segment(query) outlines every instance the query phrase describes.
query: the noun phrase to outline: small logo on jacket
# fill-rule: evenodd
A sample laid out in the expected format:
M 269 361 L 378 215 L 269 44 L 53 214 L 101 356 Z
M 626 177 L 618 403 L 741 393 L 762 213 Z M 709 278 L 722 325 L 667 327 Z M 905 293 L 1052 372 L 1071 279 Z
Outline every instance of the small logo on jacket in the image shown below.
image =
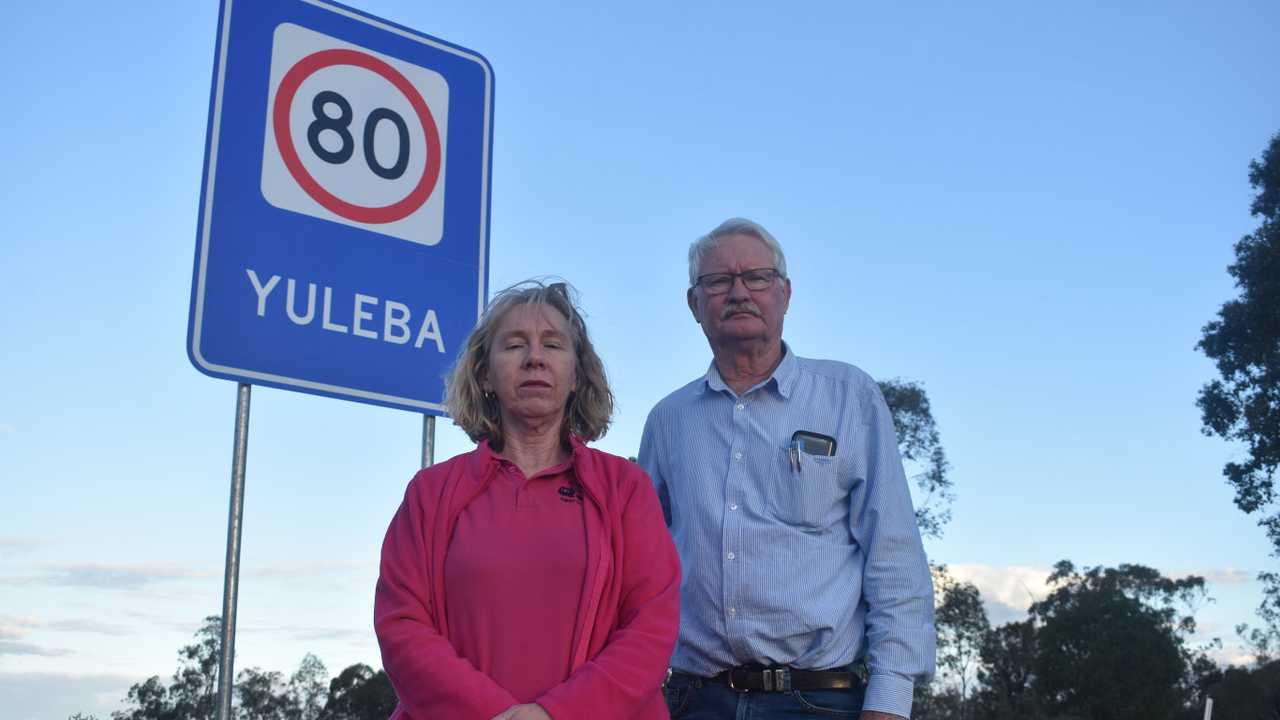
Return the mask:
M 583 493 L 581 487 L 576 485 L 566 485 L 558 489 L 558 493 L 562 502 L 574 502 L 583 503 Z

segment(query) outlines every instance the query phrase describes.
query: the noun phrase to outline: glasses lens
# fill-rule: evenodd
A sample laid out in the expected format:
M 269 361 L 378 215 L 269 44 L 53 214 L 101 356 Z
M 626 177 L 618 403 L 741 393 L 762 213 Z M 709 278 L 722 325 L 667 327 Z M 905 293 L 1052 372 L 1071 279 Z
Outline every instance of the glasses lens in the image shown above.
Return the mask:
M 768 288 L 771 284 L 774 278 L 774 271 L 771 269 L 757 269 L 742 273 L 743 281 L 746 287 L 751 290 L 762 290 Z
M 730 274 L 718 274 L 705 275 L 702 279 L 702 284 L 707 293 L 714 294 L 722 294 L 728 292 L 734 280 L 734 276 Z

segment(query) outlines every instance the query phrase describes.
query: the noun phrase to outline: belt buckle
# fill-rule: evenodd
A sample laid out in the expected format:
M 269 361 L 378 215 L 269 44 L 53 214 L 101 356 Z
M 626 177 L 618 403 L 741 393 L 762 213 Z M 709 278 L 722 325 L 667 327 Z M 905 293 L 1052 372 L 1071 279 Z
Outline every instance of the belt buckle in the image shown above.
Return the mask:
M 737 668 L 730 668 L 727 673 L 727 682 L 729 689 L 742 694 L 745 694 L 751 691 L 747 688 L 740 688 L 734 685 L 734 670 Z
M 764 691 L 769 692 L 785 692 L 791 690 L 791 679 L 789 667 L 779 667 L 777 668 L 765 668 L 763 671 L 762 683 Z

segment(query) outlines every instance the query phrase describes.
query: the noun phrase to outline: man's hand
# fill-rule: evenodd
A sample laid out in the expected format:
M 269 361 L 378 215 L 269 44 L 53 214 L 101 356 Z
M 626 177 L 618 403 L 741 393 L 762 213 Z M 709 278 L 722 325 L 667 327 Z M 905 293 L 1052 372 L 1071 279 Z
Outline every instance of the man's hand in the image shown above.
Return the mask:
M 875 711 L 862 711 L 858 720 L 907 720 L 906 718 L 893 714 Z
M 513 706 L 509 708 L 490 720 L 552 720 L 549 714 L 540 706 L 533 703 Z

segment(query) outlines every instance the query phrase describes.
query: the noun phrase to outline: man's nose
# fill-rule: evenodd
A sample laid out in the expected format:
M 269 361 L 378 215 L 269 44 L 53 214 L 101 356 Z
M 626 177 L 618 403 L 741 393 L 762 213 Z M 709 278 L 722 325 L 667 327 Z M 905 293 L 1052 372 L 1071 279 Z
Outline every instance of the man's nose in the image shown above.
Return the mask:
M 742 299 L 749 298 L 750 294 L 745 284 L 744 276 L 738 275 L 733 277 L 728 294 L 731 299 Z

